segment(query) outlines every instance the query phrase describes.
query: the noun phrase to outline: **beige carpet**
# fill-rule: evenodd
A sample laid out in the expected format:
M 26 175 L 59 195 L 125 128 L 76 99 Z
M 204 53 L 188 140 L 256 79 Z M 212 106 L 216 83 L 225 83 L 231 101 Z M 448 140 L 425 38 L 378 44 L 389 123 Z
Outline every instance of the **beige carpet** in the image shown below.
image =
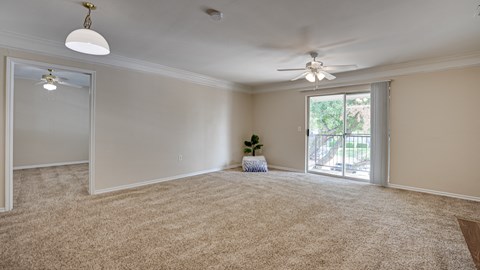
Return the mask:
M 87 196 L 87 167 L 82 165 L 15 171 L 15 211 L 0 214 L 0 269 L 337 269 L 476 269 L 455 216 L 480 220 L 480 204 L 461 200 L 383 188 L 325 177 L 276 171 L 265 173 L 243 173 L 235 170 L 213 173 L 121 192 L 95 196 Z

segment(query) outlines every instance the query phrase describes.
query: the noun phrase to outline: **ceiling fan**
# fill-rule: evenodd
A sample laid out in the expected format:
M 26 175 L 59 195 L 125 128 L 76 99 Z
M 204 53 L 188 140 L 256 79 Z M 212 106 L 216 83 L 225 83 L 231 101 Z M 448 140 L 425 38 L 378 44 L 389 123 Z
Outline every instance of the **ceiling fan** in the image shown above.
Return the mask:
M 65 82 L 68 79 L 56 77 L 51 73 L 55 70 L 51 69 L 47 69 L 49 73 L 47 74 L 42 75 L 40 82 L 36 83 L 35 85 L 43 84 L 43 88 L 50 91 L 55 90 L 57 89 L 57 85 L 55 83 L 62 85 L 69 86 L 77 88 L 84 88 L 81 86 Z
M 324 79 L 331 80 L 335 79 L 336 77 L 328 72 L 326 71 L 346 70 L 351 69 L 355 69 L 358 67 L 355 65 L 338 65 L 324 66 L 323 62 L 317 61 L 315 57 L 318 57 L 318 53 L 313 51 L 309 53 L 313 60 L 307 63 L 305 68 L 276 69 L 279 71 L 304 71 L 303 73 L 290 80 L 294 81 L 304 77 L 310 82 L 320 81 Z

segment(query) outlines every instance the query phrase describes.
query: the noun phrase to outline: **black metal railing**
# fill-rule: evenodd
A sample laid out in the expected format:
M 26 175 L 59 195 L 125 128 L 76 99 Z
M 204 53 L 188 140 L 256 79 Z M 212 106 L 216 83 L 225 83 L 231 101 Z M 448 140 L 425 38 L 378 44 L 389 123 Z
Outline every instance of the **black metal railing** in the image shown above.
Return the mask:
M 315 169 L 329 170 L 338 172 L 342 172 L 345 168 L 345 173 L 355 173 L 360 172 L 364 174 L 369 174 L 370 170 L 370 135 L 352 134 L 339 135 L 319 134 L 310 134 L 309 139 L 308 151 L 309 155 L 309 164 L 313 164 Z M 344 169 L 343 162 L 345 157 L 345 167 Z

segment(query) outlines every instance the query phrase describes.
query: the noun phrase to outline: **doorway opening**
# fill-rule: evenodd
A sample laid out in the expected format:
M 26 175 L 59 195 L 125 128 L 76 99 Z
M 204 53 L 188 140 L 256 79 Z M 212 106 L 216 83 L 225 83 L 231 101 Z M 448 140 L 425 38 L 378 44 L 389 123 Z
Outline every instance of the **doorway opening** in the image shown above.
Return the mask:
M 14 179 L 29 177 L 45 178 L 54 177 L 58 172 L 69 171 L 79 175 L 83 173 L 85 182 L 79 185 L 83 192 L 94 193 L 94 114 L 95 88 L 95 72 L 86 70 L 14 58 L 7 58 L 6 128 L 5 185 L 5 211 L 11 211 L 14 206 Z M 81 166 L 81 170 L 73 166 Z
M 362 180 L 370 180 L 371 131 L 370 110 L 370 106 L 371 100 L 369 91 L 365 93 L 355 93 L 314 96 L 308 97 L 307 103 L 308 109 L 308 126 L 307 171 L 310 173 L 317 173 Z

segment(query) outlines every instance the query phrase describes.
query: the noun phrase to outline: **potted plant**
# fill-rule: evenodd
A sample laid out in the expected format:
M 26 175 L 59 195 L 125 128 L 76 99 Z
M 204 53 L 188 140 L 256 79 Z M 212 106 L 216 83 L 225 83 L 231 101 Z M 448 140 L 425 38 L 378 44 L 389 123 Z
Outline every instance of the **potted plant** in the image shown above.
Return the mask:
M 250 141 L 245 141 L 244 144 L 245 144 L 244 153 L 247 154 L 251 153 L 253 156 L 244 156 L 242 160 L 242 167 L 244 172 L 268 172 L 268 166 L 266 160 L 264 156 L 256 156 L 256 151 L 261 149 L 264 145 L 259 143 L 259 136 L 254 134 L 251 137 Z
M 244 148 L 244 152 L 245 154 L 252 153 L 252 156 L 255 156 L 256 152 L 256 150 L 261 150 L 261 149 L 263 146 L 263 144 L 259 144 L 259 136 L 254 134 L 253 134 L 250 141 L 245 141 L 244 143 L 246 147 Z

